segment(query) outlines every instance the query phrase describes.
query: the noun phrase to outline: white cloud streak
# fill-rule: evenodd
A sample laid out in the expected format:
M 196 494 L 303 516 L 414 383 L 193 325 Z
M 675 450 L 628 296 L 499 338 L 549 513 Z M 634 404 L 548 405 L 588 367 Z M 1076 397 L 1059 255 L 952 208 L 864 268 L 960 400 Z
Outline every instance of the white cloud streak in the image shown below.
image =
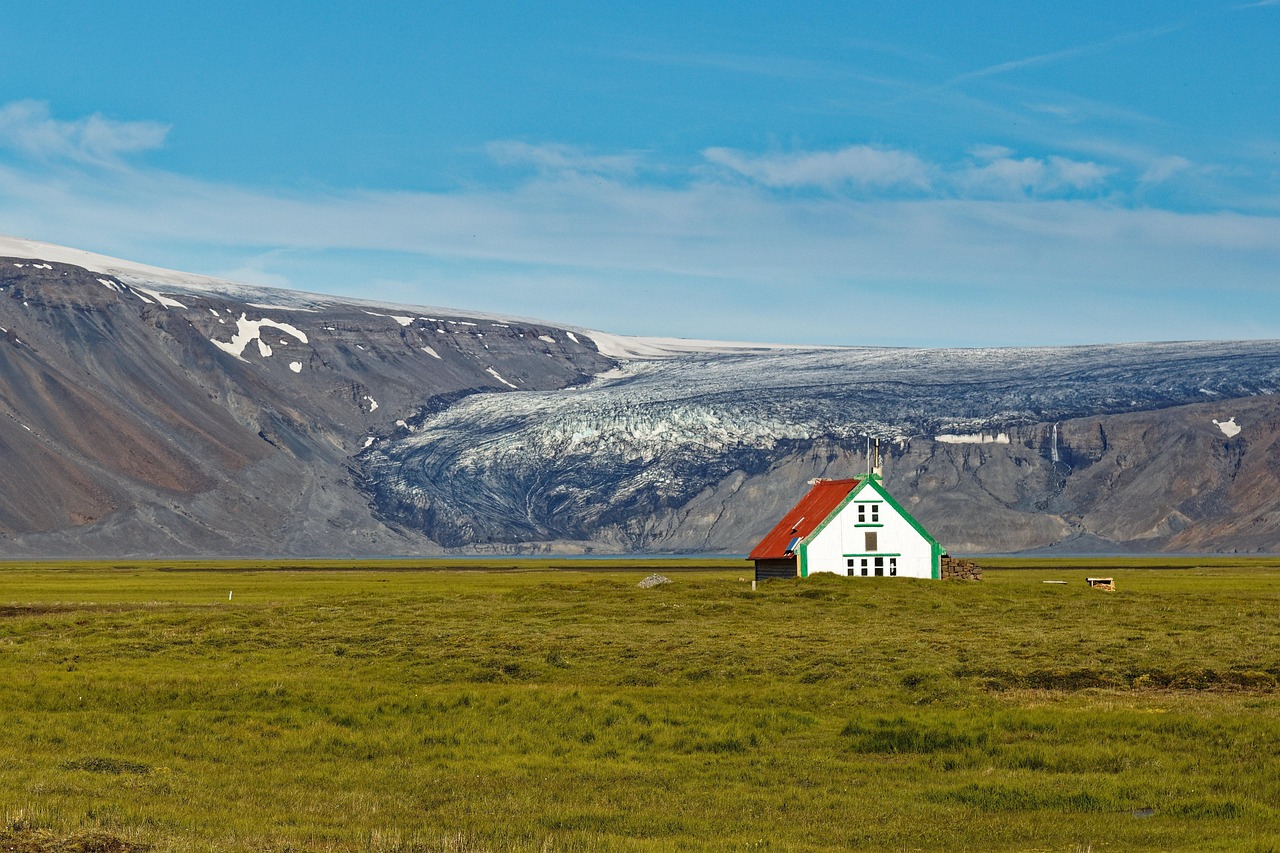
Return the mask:
M 1013 151 L 1002 146 L 977 145 L 970 152 L 979 162 L 953 167 L 928 162 L 907 151 L 856 145 L 832 152 L 809 152 L 753 156 L 725 148 L 710 148 L 703 152 L 708 162 L 723 167 L 762 186 L 775 189 L 816 188 L 835 193 L 844 189 L 905 191 L 971 198 L 1007 198 L 1087 192 L 1101 188 L 1118 169 L 1089 161 L 1081 161 L 1055 155 L 1044 158 L 1016 158 Z
M 1142 174 L 1140 180 L 1141 185 L 1150 185 L 1162 183 L 1176 175 L 1193 168 L 1193 163 L 1186 158 L 1179 156 L 1161 156 L 1152 160 Z
M 966 196 L 1013 197 L 1021 195 L 1051 195 L 1056 193 L 1089 191 L 1100 187 L 1117 170 L 1091 162 L 1078 161 L 1058 156 L 1051 156 L 1045 159 L 1028 157 L 1019 159 L 1006 156 L 956 172 L 951 182 Z
M 504 166 L 531 167 L 544 172 L 569 172 L 612 175 L 629 175 L 635 172 L 640 163 L 641 157 L 635 153 L 604 155 L 593 155 L 573 146 L 553 144 L 536 145 L 520 141 L 493 141 L 485 147 L 486 153 L 497 163 Z
M 898 150 L 856 145 L 836 151 L 780 155 L 749 156 L 730 149 L 717 147 L 706 149 L 703 153 L 707 160 L 769 187 L 818 187 L 830 190 L 845 185 L 882 188 L 899 186 L 924 190 L 930 187 L 929 166 L 913 154 Z
M 996 64 L 955 76 L 945 82 L 943 86 L 953 86 L 970 80 L 1006 74 L 1026 68 L 1058 63 L 1094 53 L 1102 52 L 1137 42 L 1153 39 L 1182 29 L 1183 25 L 1175 24 L 1123 34 L 1101 41 L 1031 56 Z
M 52 118 L 48 103 L 27 100 L 9 103 L 0 108 L 0 143 L 28 157 L 50 161 L 62 160 L 102 166 L 118 165 L 123 155 L 162 147 L 170 127 L 150 121 L 116 121 L 96 114 L 69 122 Z
M 571 174 L 538 177 L 509 190 L 457 193 L 343 193 L 317 197 L 287 196 L 199 182 L 161 173 L 135 172 L 118 181 L 113 173 L 57 183 L 12 168 L 0 170 L 0 213 L 7 222 L 21 222 L 31 238 L 60 233 L 101 236 L 90 243 L 160 240 L 247 246 L 302 250 L 354 249 L 539 266 L 761 280 L 805 277 L 940 280 L 959 278 L 1007 280 L 1070 276 L 1074 261 L 1043 268 L 1037 259 L 1059 255 L 1064 261 L 1086 250 L 1113 258 L 1118 275 L 1141 281 L 1187 278 L 1171 257 L 1184 252 L 1231 250 L 1280 253 L 1280 218 L 1223 213 L 1190 214 L 1117 206 L 1096 201 L 927 198 L 917 200 L 780 197 L 762 188 L 705 181 L 678 188 L 652 187 Z M 1027 186 L 1045 180 L 1088 182 L 1094 175 L 1083 167 L 1029 159 L 993 162 L 1011 173 L 998 179 L 1006 186 Z

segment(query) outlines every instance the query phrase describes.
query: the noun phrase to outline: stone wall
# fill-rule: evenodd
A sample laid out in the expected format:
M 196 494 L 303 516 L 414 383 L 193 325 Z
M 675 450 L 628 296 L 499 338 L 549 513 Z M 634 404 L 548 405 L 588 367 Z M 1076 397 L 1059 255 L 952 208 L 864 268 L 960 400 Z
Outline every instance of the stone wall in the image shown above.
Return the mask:
M 940 575 L 942 579 L 977 580 L 982 580 L 982 570 L 979 564 L 972 560 L 955 558 L 945 555 L 941 557 Z

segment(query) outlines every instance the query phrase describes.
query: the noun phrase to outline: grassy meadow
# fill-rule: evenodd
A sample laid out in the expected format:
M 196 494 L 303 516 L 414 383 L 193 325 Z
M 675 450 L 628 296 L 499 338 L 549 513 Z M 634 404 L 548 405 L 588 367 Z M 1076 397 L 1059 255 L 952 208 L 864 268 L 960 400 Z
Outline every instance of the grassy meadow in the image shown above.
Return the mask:
M 746 561 L 561 563 L 550 561 L 469 561 L 461 571 L 440 563 L 7 564 L 0 573 L 0 850 L 470 851 L 475 850 L 1280 850 L 1280 560 L 1063 562 L 989 561 L 982 583 L 824 577 L 762 583 L 753 593 Z M 1116 578 L 1116 593 L 1089 590 L 1083 578 L 1101 574 Z M 650 590 L 636 584 L 655 567 L 674 582 Z

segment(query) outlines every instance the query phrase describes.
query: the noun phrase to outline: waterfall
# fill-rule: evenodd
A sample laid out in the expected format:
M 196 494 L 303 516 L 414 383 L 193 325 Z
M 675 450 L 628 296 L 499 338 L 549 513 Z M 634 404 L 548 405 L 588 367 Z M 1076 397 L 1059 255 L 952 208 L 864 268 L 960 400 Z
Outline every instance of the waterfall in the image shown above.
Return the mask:
M 1051 441 L 1051 459 L 1054 464 L 1061 462 L 1058 446 L 1058 424 L 1056 423 L 1052 426 Z

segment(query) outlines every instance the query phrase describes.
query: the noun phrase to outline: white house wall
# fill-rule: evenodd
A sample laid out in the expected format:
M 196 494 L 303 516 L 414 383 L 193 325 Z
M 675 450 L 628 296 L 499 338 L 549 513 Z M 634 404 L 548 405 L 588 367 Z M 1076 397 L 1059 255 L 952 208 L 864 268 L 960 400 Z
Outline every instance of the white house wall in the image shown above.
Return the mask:
M 897 577 L 932 578 L 933 544 L 918 532 L 915 527 L 873 488 L 868 485 L 861 485 L 850 499 L 824 527 L 811 537 L 807 545 L 805 566 L 808 574 L 827 572 L 860 577 L 860 560 L 865 557 L 868 561 L 868 577 L 874 576 L 874 558 L 881 557 L 885 562 L 884 575 L 889 576 L 889 557 L 897 559 Z M 858 522 L 858 504 L 869 505 L 873 503 L 879 507 L 879 522 Z M 875 532 L 877 539 L 875 551 L 866 549 L 866 532 Z M 851 571 L 847 562 L 852 559 L 856 562 Z

